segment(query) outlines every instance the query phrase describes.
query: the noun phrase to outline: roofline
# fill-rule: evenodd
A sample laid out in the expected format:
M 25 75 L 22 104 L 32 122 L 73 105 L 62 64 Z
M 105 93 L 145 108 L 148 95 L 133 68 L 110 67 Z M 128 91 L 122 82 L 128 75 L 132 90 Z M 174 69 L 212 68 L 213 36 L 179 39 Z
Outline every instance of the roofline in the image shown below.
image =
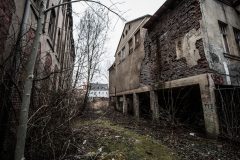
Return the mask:
M 175 2 L 177 1 L 175 0 L 166 0 L 166 1 L 154 14 L 143 27 L 144 28 L 148 29 L 148 28 L 152 26 L 152 24 L 156 21 L 158 17 L 168 9 L 170 9 L 170 6 Z M 222 0 L 217 0 L 227 5 L 229 5 L 233 7 L 235 7 L 239 5 L 240 5 L 240 0 L 236 0 L 233 4 L 229 2 L 228 4 L 226 1 Z
M 142 18 L 151 17 L 151 15 L 149 14 L 144 15 L 142 16 L 127 22 L 126 23 L 125 25 L 126 25 L 135 21 L 142 19 Z M 123 27 L 125 28 L 125 26 Z
M 159 16 L 160 15 L 166 11 L 166 10 L 170 8 L 171 5 L 175 2 L 177 1 L 175 0 L 166 0 L 166 1 L 154 14 L 143 27 L 143 28 L 147 28 L 146 29 L 152 26 L 152 24 L 156 21 Z
M 112 70 L 114 67 L 115 61 L 108 69 L 108 71 Z
M 127 24 L 128 24 L 141 19 L 145 19 L 147 17 L 153 17 L 151 15 L 147 14 L 143 16 L 142 16 L 127 22 L 128 23 L 125 23 L 124 27 L 121 33 L 124 33 L 123 32 L 124 30 Z M 115 57 L 117 53 L 118 48 L 121 40 L 122 36 L 121 36 L 118 43 L 114 56 Z M 121 35 L 122 35 L 123 34 L 121 34 Z

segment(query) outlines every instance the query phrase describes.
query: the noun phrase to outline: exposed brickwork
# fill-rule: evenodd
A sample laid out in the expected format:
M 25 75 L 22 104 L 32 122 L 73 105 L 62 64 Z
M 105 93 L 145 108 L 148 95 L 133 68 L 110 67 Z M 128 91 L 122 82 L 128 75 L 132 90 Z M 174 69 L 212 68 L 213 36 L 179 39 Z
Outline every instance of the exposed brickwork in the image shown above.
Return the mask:
M 200 20 L 202 19 L 202 15 L 200 9 L 200 5 L 198 0 L 179 0 L 175 2 L 175 6 L 170 10 L 165 11 L 152 26 L 152 28 L 148 28 L 148 34 L 145 39 L 145 51 L 146 53 L 144 61 L 142 64 L 141 79 L 141 83 L 145 85 L 151 85 L 158 81 L 164 81 L 173 80 L 185 77 L 192 76 L 204 73 L 209 72 L 209 68 L 208 63 L 205 56 L 202 38 L 196 42 L 196 47 L 199 51 L 200 57 L 202 57 L 198 60 L 198 64 L 193 67 L 189 67 L 186 62 L 186 59 L 184 58 L 177 60 L 176 49 L 176 39 L 183 37 L 191 30 L 195 28 L 197 31 L 200 27 Z
M 11 25 L 12 15 L 15 11 L 15 7 L 14 0 L 1 0 L 0 3 L 0 34 L 0 55 L 4 52 L 5 48 L 5 43 L 7 39 L 10 26 Z

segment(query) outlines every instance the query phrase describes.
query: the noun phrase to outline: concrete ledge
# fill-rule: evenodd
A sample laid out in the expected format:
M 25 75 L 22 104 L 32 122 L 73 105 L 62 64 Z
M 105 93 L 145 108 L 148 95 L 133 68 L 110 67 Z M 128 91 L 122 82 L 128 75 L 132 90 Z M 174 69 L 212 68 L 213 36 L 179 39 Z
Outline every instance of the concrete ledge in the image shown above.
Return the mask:
M 180 87 L 192 85 L 201 84 L 208 82 L 209 76 L 210 78 L 212 74 L 210 73 L 206 73 L 208 74 L 203 74 L 195 76 L 188 77 L 171 81 L 165 82 L 161 82 L 157 83 L 153 86 L 145 86 L 132 90 L 121 92 L 114 94 L 110 94 L 110 97 L 126 95 L 127 94 L 139 93 L 152 91 L 153 90 L 164 89 Z

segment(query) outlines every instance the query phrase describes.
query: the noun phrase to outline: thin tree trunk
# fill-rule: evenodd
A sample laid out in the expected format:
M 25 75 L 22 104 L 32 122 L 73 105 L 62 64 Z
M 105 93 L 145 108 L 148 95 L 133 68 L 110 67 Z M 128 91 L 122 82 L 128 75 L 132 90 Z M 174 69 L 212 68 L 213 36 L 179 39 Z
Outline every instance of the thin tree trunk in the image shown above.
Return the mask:
M 17 139 L 15 153 L 15 160 L 23 160 L 24 158 L 24 153 L 26 137 L 27 128 L 28 116 L 30 101 L 31 97 L 32 87 L 34 75 L 34 69 L 37 56 L 38 46 L 39 48 L 39 42 L 43 26 L 42 22 L 43 16 L 43 10 L 44 4 L 43 6 L 43 1 L 41 0 L 40 5 L 39 16 L 37 22 L 37 27 L 36 34 L 34 40 L 32 49 L 29 61 L 28 62 L 26 70 L 27 70 L 27 77 L 24 84 L 24 90 L 22 99 L 22 103 L 20 112 L 19 125 L 17 131 Z

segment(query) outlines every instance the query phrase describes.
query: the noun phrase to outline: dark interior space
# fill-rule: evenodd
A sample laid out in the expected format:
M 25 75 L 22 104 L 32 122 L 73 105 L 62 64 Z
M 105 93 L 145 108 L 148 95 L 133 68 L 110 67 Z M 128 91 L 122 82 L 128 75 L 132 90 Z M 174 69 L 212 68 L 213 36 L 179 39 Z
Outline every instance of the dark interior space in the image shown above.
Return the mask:
M 160 113 L 160 120 L 167 123 L 174 125 L 180 125 L 180 124 L 191 128 L 192 129 L 196 129 L 197 131 L 204 132 L 205 130 L 204 117 L 202 105 L 201 101 L 201 97 L 199 85 L 193 85 L 191 86 L 187 86 L 183 87 L 160 90 L 158 92 L 159 107 Z
M 240 87 L 228 86 L 217 86 L 215 90 L 216 98 L 217 108 L 219 119 L 220 128 L 221 136 L 225 138 L 231 139 L 231 140 L 240 142 Z
M 117 111 L 122 112 L 123 110 L 123 97 L 118 96 L 116 100 L 118 101 L 116 102 L 120 105 L 116 106 Z
M 150 106 L 150 94 L 149 92 L 145 92 L 143 93 L 139 93 L 139 107 L 140 117 L 144 118 L 145 119 L 151 119 L 152 117 L 152 112 Z
M 134 116 L 134 112 L 133 103 L 133 95 L 132 94 L 130 95 L 126 95 L 127 101 L 127 111 L 128 115 L 130 115 Z

